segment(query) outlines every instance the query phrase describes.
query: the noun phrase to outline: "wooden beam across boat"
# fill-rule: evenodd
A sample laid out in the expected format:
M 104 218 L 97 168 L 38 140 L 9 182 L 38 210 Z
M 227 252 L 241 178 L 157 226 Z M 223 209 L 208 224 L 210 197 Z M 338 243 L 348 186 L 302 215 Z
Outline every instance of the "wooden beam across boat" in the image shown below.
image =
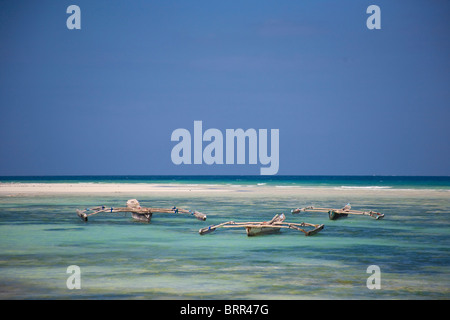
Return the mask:
M 338 218 L 347 216 L 348 214 L 361 215 L 366 215 L 376 219 L 382 219 L 385 215 L 375 211 L 368 211 L 352 210 L 348 203 L 346 206 L 340 209 L 315 207 L 311 206 L 291 210 L 291 214 L 298 214 L 301 212 L 323 212 L 328 213 L 331 220 L 334 220 Z
M 222 223 L 217 225 L 213 225 L 200 229 L 199 232 L 200 235 L 204 235 L 212 232 L 220 228 L 245 228 L 247 235 L 250 236 L 269 234 L 277 232 L 281 229 L 290 229 L 299 231 L 303 232 L 305 236 L 310 236 L 315 234 L 324 228 L 324 225 L 305 223 L 307 222 L 297 223 L 288 223 L 284 222 L 284 214 L 279 215 L 275 215 L 271 221 L 265 222 L 238 222 L 230 221 Z M 305 227 L 313 227 L 309 230 L 305 229 Z
M 136 199 L 131 199 L 127 201 L 127 207 L 112 207 L 100 206 L 89 208 L 82 210 L 76 209 L 77 216 L 87 223 L 88 217 L 96 214 L 105 212 L 108 213 L 129 212 L 132 213 L 132 218 L 139 221 L 148 222 L 151 220 L 153 213 L 157 213 L 188 214 L 192 215 L 198 219 L 204 221 L 206 220 L 206 215 L 200 212 L 196 211 L 188 210 L 175 207 L 169 208 L 157 208 L 141 207 L 139 203 Z

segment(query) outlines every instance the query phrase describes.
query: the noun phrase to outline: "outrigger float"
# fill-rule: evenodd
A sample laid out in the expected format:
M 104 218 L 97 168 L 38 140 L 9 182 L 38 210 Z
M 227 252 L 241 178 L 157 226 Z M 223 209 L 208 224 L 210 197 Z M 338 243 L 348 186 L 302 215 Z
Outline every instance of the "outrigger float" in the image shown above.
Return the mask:
M 206 220 L 206 215 L 200 212 L 196 211 L 181 209 L 174 206 L 170 209 L 160 208 L 151 208 L 141 207 L 137 199 L 131 199 L 127 201 L 127 207 L 111 207 L 99 206 L 82 210 L 76 209 L 77 216 L 81 218 L 83 221 L 87 222 L 89 217 L 96 214 L 105 212 L 109 213 L 126 212 L 131 212 L 133 219 L 143 222 L 150 222 L 153 213 L 163 213 L 188 214 L 192 215 L 198 219 L 203 221 Z
M 378 212 L 372 211 L 366 211 L 352 210 L 350 204 L 348 204 L 341 209 L 325 208 L 319 208 L 311 206 L 303 208 L 299 208 L 291 210 L 291 214 L 298 214 L 301 212 L 327 212 L 330 220 L 335 220 L 342 217 L 346 217 L 350 214 L 359 215 L 366 215 L 376 219 L 382 219 L 385 215 Z
M 204 235 L 212 232 L 219 228 L 245 228 L 247 236 L 252 236 L 276 233 L 280 231 L 280 229 L 290 229 L 299 231 L 303 232 L 305 236 L 309 236 L 313 235 L 317 233 L 324 228 L 324 225 L 312 224 L 303 222 L 301 223 L 284 223 L 285 218 L 285 214 L 276 214 L 270 221 L 266 222 L 238 222 L 230 221 L 222 223 L 217 225 L 213 225 L 200 229 L 199 232 L 200 235 Z M 307 230 L 303 227 L 313 227 L 309 230 Z

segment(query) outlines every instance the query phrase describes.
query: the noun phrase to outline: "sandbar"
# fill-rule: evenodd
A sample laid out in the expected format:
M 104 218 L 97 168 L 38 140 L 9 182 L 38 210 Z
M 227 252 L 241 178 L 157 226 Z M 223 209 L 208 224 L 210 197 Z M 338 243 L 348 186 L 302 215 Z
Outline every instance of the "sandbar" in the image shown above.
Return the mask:
M 150 194 L 173 195 L 179 194 L 185 196 L 189 194 L 207 196 L 209 195 L 217 197 L 222 195 L 235 196 L 266 196 L 277 197 L 301 195 L 316 196 L 352 196 L 374 195 L 387 197 L 410 196 L 417 196 L 432 195 L 437 197 L 450 195 L 450 190 L 440 189 L 409 189 L 375 188 L 331 187 L 282 186 L 268 185 L 246 185 L 224 184 L 200 184 L 166 183 L 91 183 L 87 182 L 77 183 L 8 183 L 0 183 L 0 196 L 59 195 L 115 194 L 134 195 Z

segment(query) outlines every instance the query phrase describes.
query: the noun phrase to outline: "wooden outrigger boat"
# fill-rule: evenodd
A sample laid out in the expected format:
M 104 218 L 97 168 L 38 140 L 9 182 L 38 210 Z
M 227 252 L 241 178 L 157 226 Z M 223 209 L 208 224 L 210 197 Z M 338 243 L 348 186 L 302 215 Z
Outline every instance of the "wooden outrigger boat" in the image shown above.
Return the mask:
M 203 228 L 199 230 L 199 234 L 202 235 L 210 233 L 214 231 L 219 228 L 245 228 L 247 236 L 252 236 L 268 234 L 275 233 L 280 231 L 280 229 L 291 229 L 303 232 L 305 236 L 309 236 L 313 235 L 317 233 L 324 228 L 323 224 L 319 225 L 302 222 L 303 223 L 284 223 L 285 218 L 284 214 L 277 214 L 270 221 L 266 222 L 238 222 L 230 221 L 222 223 L 217 225 L 213 225 Z M 313 227 L 309 230 L 304 229 L 304 227 Z
M 366 211 L 352 210 L 350 204 L 348 204 L 341 209 L 325 208 L 319 208 L 311 206 L 303 208 L 299 208 L 291 210 L 291 214 L 297 214 L 301 212 L 327 212 L 330 220 L 335 220 L 339 218 L 348 216 L 348 214 L 361 215 L 366 215 L 376 219 L 382 219 L 385 215 L 378 212 L 372 211 Z
M 200 212 L 196 211 L 187 210 L 174 207 L 170 209 L 160 208 L 151 208 L 141 207 L 139 203 L 136 199 L 131 199 L 127 201 L 127 207 L 111 207 L 99 206 L 82 210 L 77 209 L 77 214 L 83 221 L 87 222 L 89 216 L 104 212 L 110 213 L 125 212 L 131 212 L 133 219 L 144 222 L 150 222 L 153 213 L 178 213 L 182 214 L 184 213 L 192 215 L 198 219 L 203 221 L 206 220 L 206 215 Z M 86 213 L 91 211 L 91 213 Z

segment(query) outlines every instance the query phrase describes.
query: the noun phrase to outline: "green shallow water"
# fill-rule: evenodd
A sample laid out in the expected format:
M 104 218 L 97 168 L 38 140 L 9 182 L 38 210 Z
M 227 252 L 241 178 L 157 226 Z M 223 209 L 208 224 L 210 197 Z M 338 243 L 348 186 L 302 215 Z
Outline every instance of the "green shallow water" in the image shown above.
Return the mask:
M 208 221 L 199 221 L 190 216 L 154 214 L 150 224 L 134 222 L 129 215 L 119 214 L 93 216 L 87 224 L 83 222 L 75 215 L 75 209 L 101 204 L 123 206 L 129 196 L 88 196 L 84 195 L 0 197 L 0 298 L 5 299 L 195 299 L 448 299 L 450 291 L 450 244 L 449 197 L 446 192 L 425 191 L 418 197 L 407 192 L 387 194 L 366 193 L 343 200 L 325 191 L 318 201 L 304 197 L 281 196 L 261 198 L 257 193 L 236 196 L 213 194 L 206 196 L 142 195 L 138 197 L 143 206 L 166 207 L 176 206 L 195 209 L 208 214 Z M 199 228 L 226 221 L 254 221 L 269 220 L 276 213 L 284 212 L 289 222 L 325 223 L 325 229 L 316 236 L 306 237 L 301 233 L 288 230 L 278 234 L 256 237 L 247 237 L 244 230 L 220 230 L 202 237 L 198 233 Z M 291 215 L 288 210 L 304 205 L 340 207 L 348 201 L 355 207 L 378 210 L 387 216 L 382 220 L 376 220 L 356 215 L 330 222 L 326 214 L 311 214 Z M 81 267 L 81 290 L 70 290 L 65 286 L 68 275 L 65 271 L 70 264 Z M 365 282 L 370 275 L 366 272 L 368 265 L 379 265 L 381 272 L 381 290 L 369 290 Z

